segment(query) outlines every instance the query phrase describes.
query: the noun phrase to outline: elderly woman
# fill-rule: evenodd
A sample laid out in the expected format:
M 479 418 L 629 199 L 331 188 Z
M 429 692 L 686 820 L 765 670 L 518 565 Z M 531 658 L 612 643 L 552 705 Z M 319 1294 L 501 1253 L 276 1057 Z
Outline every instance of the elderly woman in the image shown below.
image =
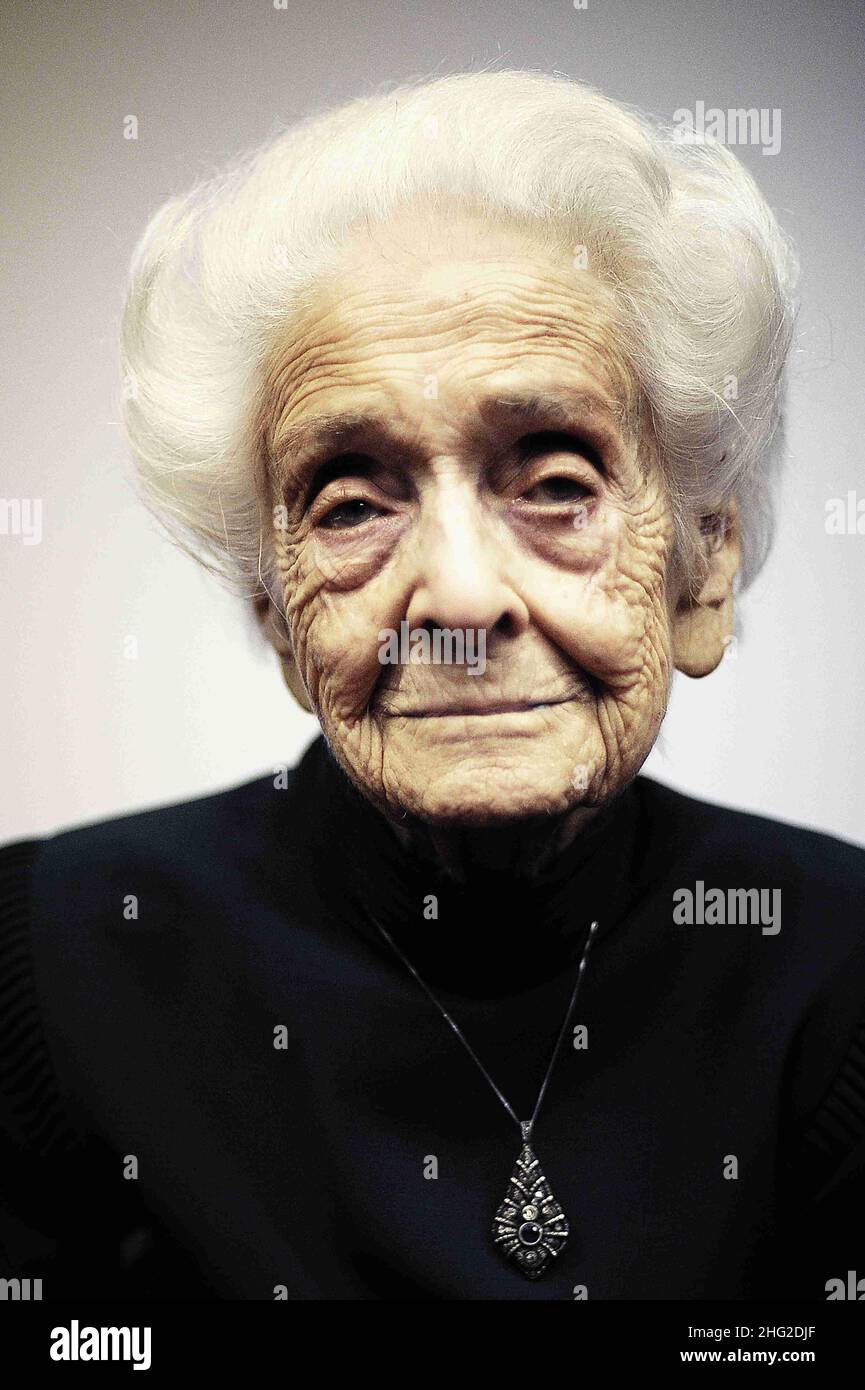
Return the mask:
M 136 252 L 123 328 L 125 422 L 148 500 L 178 539 L 252 601 L 291 691 L 323 731 L 290 774 L 3 849 L 4 1277 L 43 1279 L 43 1293 L 242 1299 L 827 1299 L 865 1262 L 862 1209 L 865 1117 L 865 851 L 833 838 L 689 798 L 639 774 L 665 716 L 673 670 L 701 678 L 717 668 L 733 631 L 734 601 L 768 552 L 796 258 L 749 174 L 723 145 L 688 141 L 567 78 L 503 71 L 451 75 L 360 100 L 301 123 L 154 216 Z

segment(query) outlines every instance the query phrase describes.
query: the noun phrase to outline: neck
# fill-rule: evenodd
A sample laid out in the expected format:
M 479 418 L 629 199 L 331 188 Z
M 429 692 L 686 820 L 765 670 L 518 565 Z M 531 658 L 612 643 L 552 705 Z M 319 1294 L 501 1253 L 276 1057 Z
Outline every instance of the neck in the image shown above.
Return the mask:
M 561 854 L 597 815 L 597 807 L 579 807 L 559 817 L 534 817 L 492 826 L 461 826 L 441 828 L 418 822 L 410 826 L 389 822 L 394 834 L 407 852 L 434 865 L 441 873 L 459 883 L 466 883 L 475 872 L 497 872 L 533 878 L 552 867 Z

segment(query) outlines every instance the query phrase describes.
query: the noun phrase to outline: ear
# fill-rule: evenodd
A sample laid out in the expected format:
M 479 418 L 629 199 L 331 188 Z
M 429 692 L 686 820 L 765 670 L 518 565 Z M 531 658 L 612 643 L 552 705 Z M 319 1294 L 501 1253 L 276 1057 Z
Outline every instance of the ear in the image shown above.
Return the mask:
M 702 539 L 703 561 L 696 597 L 686 586 L 678 601 L 672 620 L 673 655 L 676 668 L 689 676 L 697 678 L 707 675 L 719 665 L 733 632 L 734 610 L 734 580 L 741 562 L 741 538 L 738 511 L 734 497 L 715 512 L 700 518 L 699 526 Z
M 284 618 L 267 593 L 254 596 L 252 601 L 256 616 L 266 637 L 278 655 L 285 684 L 299 705 L 307 712 L 315 713 L 297 666 Z

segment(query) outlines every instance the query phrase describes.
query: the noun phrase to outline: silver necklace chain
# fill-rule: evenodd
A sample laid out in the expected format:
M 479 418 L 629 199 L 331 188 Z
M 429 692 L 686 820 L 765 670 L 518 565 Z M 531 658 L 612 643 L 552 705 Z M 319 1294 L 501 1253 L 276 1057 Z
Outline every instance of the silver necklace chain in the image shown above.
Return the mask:
M 599 925 L 596 920 L 590 924 L 568 1007 L 530 1120 L 522 1122 L 495 1082 L 458 1026 L 387 931 L 375 918 L 370 918 L 378 930 L 440 1012 L 469 1054 L 508 1113 L 521 1131 L 524 1142 L 529 1143 L 542 1103 L 572 1015 L 585 969 L 592 941 Z

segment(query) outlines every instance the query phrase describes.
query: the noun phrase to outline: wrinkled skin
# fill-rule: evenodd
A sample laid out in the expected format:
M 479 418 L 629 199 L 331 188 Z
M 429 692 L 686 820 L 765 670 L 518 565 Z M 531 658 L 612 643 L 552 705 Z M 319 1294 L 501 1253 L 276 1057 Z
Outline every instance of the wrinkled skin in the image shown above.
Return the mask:
M 374 234 L 358 234 L 345 244 L 338 269 L 274 356 L 269 372 L 266 442 L 271 458 L 271 504 L 285 508 L 272 537 L 286 626 L 271 609 L 268 623 L 291 690 L 317 714 L 330 745 L 356 785 L 398 826 L 430 836 L 446 864 L 481 855 L 486 862 L 543 862 L 634 777 L 651 749 L 665 714 L 673 666 L 700 676 L 716 667 L 732 627 L 732 583 L 739 557 L 736 525 L 708 557 L 697 600 L 673 580 L 673 528 L 665 480 L 627 362 L 618 349 L 611 293 L 588 272 L 520 232 L 463 218 L 445 223 L 405 214 Z M 464 664 L 381 665 L 379 631 L 409 627 L 486 630 L 486 670 L 472 677 Z M 351 410 L 378 414 L 381 421 L 329 442 L 313 419 Z M 495 402 L 532 391 L 566 401 L 566 418 L 541 405 L 522 416 Z

